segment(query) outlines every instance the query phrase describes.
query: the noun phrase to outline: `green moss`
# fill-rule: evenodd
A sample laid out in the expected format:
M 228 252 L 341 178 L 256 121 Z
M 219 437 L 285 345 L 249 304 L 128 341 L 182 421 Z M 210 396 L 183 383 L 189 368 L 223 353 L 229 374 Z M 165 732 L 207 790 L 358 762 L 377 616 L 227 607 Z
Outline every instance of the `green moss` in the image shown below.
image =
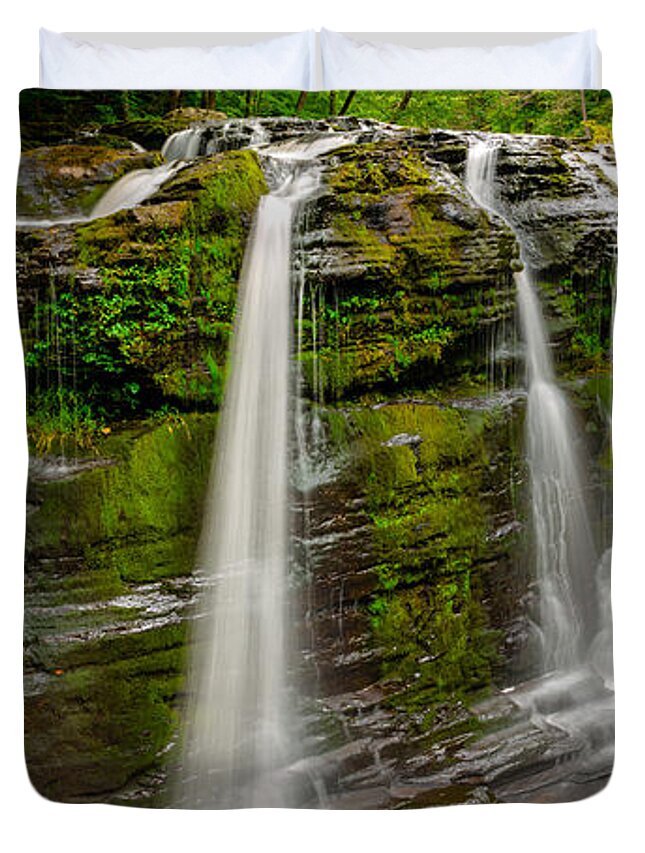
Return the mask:
M 461 702 L 490 686 L 500 637 L 490 627 L 482 602 L 480 566 L 488 553 L 489 510 L 482 498 L 488 455 L 485 438 L 491 420 L 484 414 L 472 415 L 435 404 L 394 404 L 372 409 L 363 408 L 328 413 L 328 434 L 338 453 L 349 460 L 346 475 L 362 489 L 372 526 L 374 569 L 379 585 L 366 606 L 371 617 L 373 640 L 383 660 L 382 678 L 389 683 L 390 704 L 411 714 L 427 728 L 441 704 Z
M 430 179 L 429 173 L 417 152 L 404 149 L 395 141 L 384 141 L 345 147 L 337 156 L 342 161 L 331 177 L 330 186 L 339 193 L 357 193 L 370 196 L 380 194 L 386 190 L 413 185 L 428 186 Z
M 517 247 L 513 235 L 491 222 L 483 212 L 475 210 L 451 183 L 455 180 L 440 165 L 426 165 L 418 152 L 399 143 L 381 142 L 342 149 L 328 175 L 332 194 L 324 199 L 324 224 L 332 230 L 331 258 L 338 271 L 321 285 L 311 282 L 323 311 L 318 317 L 316 350 L 320 353 L 320 382 L 326 399 L 355 398 L 361 394 L 407 388 L 412 390 L 451 380 L 465 368 L 462 362 L 457 366 L 455 356 L 481 358 L 481 347 L 475 346 L 483 323 L 496 323 L 513 315 L 512 283 L 508 265 Z M 308 328 L 304 334 L 304 348 L 312 348 Z
M 126 584 L 143 583 L 190 574 L 194 568 L 194 558 L 197 542 L 196 529 L 189 533 L 175 534 L 147 541 L 141 540 L 96 545 L 86 549 L 85 558 L 91 572 L 118 579 Z
M 374 615 L 372 620 L 375 640 L 384 650 L 383 676 L 394 688 L 387 703 L 415 715 L 423 730 L 433 725 L 437 709 L 447 703 L 454 703 L 469 699 L 488 688 L 497 654 L 497 635 L 489 629 L 483 608 L 473 595 L 468 574 L 458 581 L 442 581 L 431 587 L 405 589 L 387 599 L 384 606 L 373 607 Z
M 110 638 L 109 642 L 77 645 L 56 657 L 56 677 L 46 698 L 39 701 L 27 700 L 25 714 L 32 736 L 25 745 L 30 777 L 38 790 L 50 799 L 83 800 L 106 795 L 124 785 L 135 774 L 158 763 L 159 753 L 165 749 L 176 724 L 174 705 L 182 680 L 184 630 L 175 625 L 167 628 Z M 36 736 L 37 732 L 48 732 L 45 738 Z
M 126 540 L 137 536 L 152 541 L 194 526 L 201 515 L 194 509 L 200 506 L 209 474 L 214 426 L 213 416 L 194 415 L 177 421 L 173 420 L 137 436 L 131 432 L 112 437 L 103 444 L 106 455 L 115 454 L 118 464 L 92 469 L 70 480 L 50 482 L 45 486 L 33 485 L 35 499 L 39 501 L 38 512 L 31 516 L 28 533 L 28 553 L 81 553 L 89 545 L 110 541 Z
M 361 259 L 370 264 L 386 266 L 394 261 L 395 255 L 395 249 L 388 241 L 386 236 L 371 228 L 349 215 L 339 213 L 334 218 L 332 224 L 335 240 L 341 244 L 351 246 L 352 251 L 357 253 Z
M 222 380 L 226 367 L 229 334 L 234 317 L 238 283 L 248 231 L 258 199 L 267 189 L 257 158 L 252 151 L 222 153 L 184 169 L 166 183 L 150 203 L 75 228 L 75 250 L 78 272 L 45 293 L 22 331 L 31 387 L 46 386 L 54 374 L 60 387 L 70 386 L 100 420 L 145 413 L 171 401 L 190 408 L 198 405 L 213 408 L 221 402 Z M 65 356 L 62 360 L 60 342 L 64 340 Z
M 610 363 L 615 273 L 614 269 L 601 269 L 592 274 L 581 274 L 559 279 L 541 282 L 540 286 L 548 301 L 550 309 L 556 316 L 556 332 L 567 344 L 561 348 L 566 354 L 566 359 L 576 371 L 606 368 Z
M 215 417 L 204 415 L 169 416 L 154 427 L 147 426 L 110 436 L 103 445 L 118 463 L 88 471 L 68 480 L 32 484 L 32 498 L 38 506 L 29 518 L 26 575 L 28 602 L 25 625 L 28 668 L 39 680 L 39 694 L 26 700 L 27 754 L 30 775 L 38 790 L 52 798 L 79 799 L 104 798 L 142 771 L 156 765 L 171 739 L 176 725 L 175 708 L 184 672 L 187 627 L 178 597 L 175 611 L 149 609 L 167 595 L 180 595 L 173 579 L 188 576 L 194 567 L 203 496 L 210 468 Z

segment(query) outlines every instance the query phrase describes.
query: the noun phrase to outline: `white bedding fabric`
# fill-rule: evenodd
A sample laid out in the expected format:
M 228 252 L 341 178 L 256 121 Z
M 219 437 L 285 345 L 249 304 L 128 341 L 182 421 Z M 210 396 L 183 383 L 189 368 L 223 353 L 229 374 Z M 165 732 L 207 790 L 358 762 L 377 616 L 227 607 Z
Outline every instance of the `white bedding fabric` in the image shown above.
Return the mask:
M 40 33 L 40 86 L 44 88 L 83 89 L 309 89 L 314 85 L 315 51 L 315 32 L 310 30 L 270 39 L 250 45 L 236 46 L 131 48 L 120 45 L 76 40 L 41 28 Z
M 562 36 L 527 45 L 498 45 L 491 47 L 443 47 L 421 48 L 388 42 L 358 40 L 323 28 L 320 34 L 322 80 L 317 75 L 318 60 L 316 34 L 313 30 L 263 40 L 249 45 L 136 47 L 77 39 L 40 29 L 40 85 L 45 88 L 123 89 L 289 89 L 304 90 L 327 89 L 559 89 L 600 88 L 601 65 L 594 30 Z
M 594 30 L 563 36 L 526 46 L 508 45 L 489 48 L 479 47 L 413 48 L 391 43 L 373 43 L 353 39 L 338 33 L 323 29 L 320 35 L 322 59 L 322 89 L 587 89 L 600 87 L 600 58 Z

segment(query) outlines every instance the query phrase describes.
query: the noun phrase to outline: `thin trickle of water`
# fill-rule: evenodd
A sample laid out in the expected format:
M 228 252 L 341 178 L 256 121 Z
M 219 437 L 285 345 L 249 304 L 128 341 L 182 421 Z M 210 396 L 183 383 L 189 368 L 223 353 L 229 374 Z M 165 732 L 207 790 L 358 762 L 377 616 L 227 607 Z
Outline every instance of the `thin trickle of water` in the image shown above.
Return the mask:
M 297 316 L 296 379 L 295 431 L 296 441 L 296 462 L 294 474 L 294 484 L 306 502 L 313 489 L 333 480 L 338 472 L 338 461 L 330 456 L 326 445 L 324 424 L 321 415 L 321 408 L 324 404 L 325 376 L 320 357 L 320 350 L 323 340 L 323 319 L 325 311 L 325 297 L 321 285 L 308 283 L 306 272 L 306 251 L 299 245 L 298 250 L 296 286 L 298 310 Z M 306 351 L 309 361 L 307 372 L 309 382 L 305 380 L 303 365 Z M 308 324 L 308 334 L 305 342 L 305 324 Z M 305 317 L 307 307 L 309 316 Z

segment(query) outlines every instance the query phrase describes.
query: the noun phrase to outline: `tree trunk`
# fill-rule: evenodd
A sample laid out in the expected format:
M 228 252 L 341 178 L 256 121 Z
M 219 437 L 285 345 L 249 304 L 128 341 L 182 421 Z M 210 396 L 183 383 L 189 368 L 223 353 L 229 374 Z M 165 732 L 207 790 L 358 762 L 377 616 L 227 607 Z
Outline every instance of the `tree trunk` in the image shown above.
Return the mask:
M 202 104 L 203 108 L 210 110 L 215 110 L 217 93 L 216 90 L 204 90 L 202 94 Z
M 126 122 L 130 120 L 130 113 L 129 90 L 123 90 L 121 94 L 120 100 L 121 114 L 122 119 Z
M 592 135 L 591 131 L 587 123 L 588 121 L 585 90 L 580 90 L 581 107 L 582 117 L 582 121 L 585 133 L 585 139 L 591 139 Z
M 403 96 L 397 107 L 397 112 L 401 112 L 406 109 L 409 104 L 413 94 L 413 90 L 408 90 L 410 91 L 405 91 Z
M 302 110 L 306 101 L 308 93 L 307 91 L 301 91 L 296 105 L 295 112 L 299 114 Z
M 336 91 L 329 91 L 329 116 L 336 116 L 336 107 L 337 95 Z
M 355 95 L 357 90 L 350 90 L 338 114 L 340 116 L 345 115 L 349 108 Z

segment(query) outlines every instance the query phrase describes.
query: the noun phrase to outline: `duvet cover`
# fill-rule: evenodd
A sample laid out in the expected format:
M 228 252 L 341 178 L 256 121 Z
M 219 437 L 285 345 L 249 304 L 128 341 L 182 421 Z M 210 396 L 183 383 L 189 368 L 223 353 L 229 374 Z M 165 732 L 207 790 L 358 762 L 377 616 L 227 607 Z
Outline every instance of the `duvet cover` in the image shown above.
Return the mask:
M 616 171 L 611 136 L 611 97 L 606 91 L 86 91 L 33 89 L 20 94 L 22 151 L 17 191 L 17 291 L 28 398 L 29 473 L 25 570 L 25 750 L 30 779 L 41 795 L 61 803 L 102 802 L 160 808 L 216 809 L 260 806 L 334 809 L 397 809 L 463 803 L 572 801 L 603 789 L 614 763 L 610 583 L 611 525 L 611 339 L 616 257 Z

